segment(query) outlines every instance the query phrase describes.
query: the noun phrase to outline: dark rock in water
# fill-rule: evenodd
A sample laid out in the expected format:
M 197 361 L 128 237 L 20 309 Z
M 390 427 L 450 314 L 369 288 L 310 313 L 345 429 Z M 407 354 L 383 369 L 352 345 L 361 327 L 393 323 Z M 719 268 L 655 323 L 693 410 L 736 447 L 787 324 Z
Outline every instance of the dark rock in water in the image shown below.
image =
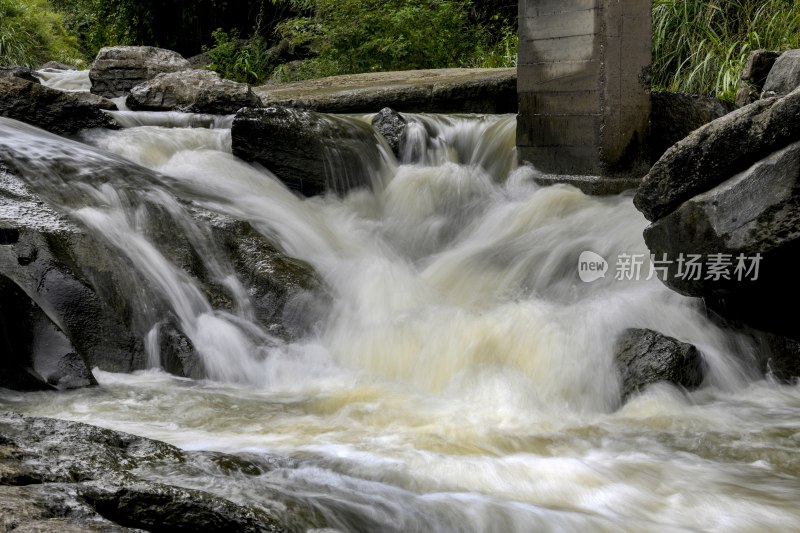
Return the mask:
M 34 305 L 21 289 L 5 277 L 0 276 L 0 387 L 16 390 L 45 390 L 53 388 L 33 369 L 32 353 L 33 345 L 33 331 L 31 315 L 34 310 Z
M 796 301 L 800 296 L 800 285 L 796 276 L 797 260 L 800 256 L 800 141 L 761 160 L 745 171 L 730 178 L 711 190 L 696 196 L 685 202 L 676 210 L 650 225 L 644 232 L 645 240 L 651 252 L 660 258 L 665 254 L 671 261 L 666 284 L 680 293 L 705 298 L 707 305 L 716 309 L 725 317 L 738 320 L 757 328 L 792 335 L 797 331 L 795 318 L 774 307 L 775 300 Z M 685 258 L 694 253 L 706 264 L 715 260 L 724 267 L 724 275 L 717 276 L 705 271 L 698 275 L 679 275 L 678 259 L 682 253 Z
M 320 320 L 326 304 L 322 291 L 321 282 L 311 266 L 303 261 L 285 255 L 272 243 L 254 229 L 249 223 L 194 208 L 191 213 L 196 219 L 203 220 L 210 224 L 216 241 L 224 250 L 239 278 L 246 286 L 252 302 L 254 315 L 261 324 L 265 325 L 270 333 L 286 340 L 294 340 Z
M 616 363 L 622 379 L 622 393 L 623 399 L 650 384 L 665 381 L 690 389 L 697 388 L 703 380 L 704 364 L 701 355 L 695 346 L 661 334 L 650 329 L 628 329 L 618 339 L 615 351 Z
M 255 161 L 262 164 L 291 188 L 306 196 L 314 196 L 329 190 L 342 193 L 356 187 L 369 185 L 372 177 L 378 174 L 383 161 L 374 132 L 370 126 L 359 121 L 325 114 L 280 107 L 246 108 L 237 113 L 232 126 L 232 146 L 234 155 L 248 161 Z
M 126 105 L 133 110 L 162 111 L 174 110 L 193 113 L 222 114 L 232 114 L 244 107 L 261 107 L 261 101 L 252 91 L 249 85 L 221 78 L 216 72 L 205 70 L 185 70 L 180 72 L 163 73 L 134 87 L 127 98 Z
M 0 526 L 21 531 L 97 531 L 110 532 L 139 530 L 189 532 L 202 531 L 223 532 L 236 531 L 251 532 L 286 531 L 277 521 L 262 510 L 246 507 L 202 491 L 186 489 L 146 480 L 139 476 L 156 467 L 179 468 L 193 457 L 168 444 L 75 422 L 0 413 Z
M 780 53 L 761 49 L 751 52 L 741 75 L 741 79 L 740 88 L 736 96 L 736 107 L 742 107 L 751 103 L 759 99 L 762 92 L 768 75 Z
M 634 199 L 634 204 L 652 222 L 670 213 L 691 197 L 709 190 L 773 152 L 800 139 L 800 88 L 785 97 L 762 100 L 732 112 L 698 129 L 669 149 L 653 166 L 643 181 Z
M 27 67 L 13 66 L 0 66 L 0 79 L 12 77 L 22 79 L 34 83 L 40 83 L 39 78 L 35 76 L 35 71 Z
M 91 92 L 108 98 L 112 98 L 124 95 L 130 92 L 133 87 L 153 78 L 160 73 L 173 72 L 191 68 L 189 62 L 177 53 L 166 49 L 144 46 L 118 46 L 101 48 L 92 65 L 90 72 L 90 77 L 92 84 Z
M 373 127 L 385 138 L 395 156 L 399 158 L 405 138 L 406 133 L 407 121 L 401 114 L 387 107 L 382 109 L 373 117 L 372 122 Z
M 152 356 L 169 372 L 193 378 L 206 377 L 204 365 L 163 289 L 135 266 L 118 241 L 97 231 L 88 231 L 77 221 L 69 220 L 55 209 L 90 208 L 97 200 L 79 188 L 66 187 L 64 182 L 77 176 L 86 187 L 100 187 L 108 183 L 126 201 L 139 202 L 139 228 L 163 257 L 188 275 L 215 309 L 248 308 L 269 333 L 288 339 L 305 330 L 316 318 L 318 281 L 309 265 L 288 257 L 248 224 L 184 203 L 162 204 L 146 199 L 135 200 L 139 190 L 161 191 L 161 177 L 151 171 L 92 148 L 7 119 L 0 119 L 0 279 L 19 289 L 19 306 L 42 311 L 26 322 L 26 331 L 34 331 L 7 342 L 25 348 L 14 352 L 13 362 L 0 362 L 26 380 L 13 388 L 38 388 L 50 383 L 60 388 L 79 386 L 92 377 L 84 370 L 96 367 L 106 371 L 125 372 L 146 368 Z M 243 287 L 234 291 L 219 281 L 235 272 Z M 175 231 L 182 225 L 198 224 L 194 229 Z M 209 272 L 209 257 L 220 263 Z M 14 168 L 14 174 L 3 168 L 3 163 Z M 78 360 L 86 362 L 81 370 Z
M 16 390 L 36 390 L 53 388 L 64 389 L 80 388 L 96 384 L 89 367 L 60 328 L 54 324 L 44 312 L 24 293 L 20 287 L 4 276 L 0 275 L 0 349 L 0 370 L 0 386 Z
M 654 91 L 651 95 L 651 126 L 650 137 L 651 161 L 655 162 L 672 146 L 695 130 L 714 120 L 718 119 L 733 110 L 733 106 L 725 103 L 716 98 L 696 95 Z
M 800 85 L 800 49 L 786 51 L 778 57 L 770 70 L 763 88 L 763 96 L 766 97 L 786 95 L 796 90 Z
M 57 134 L 71 134 L 84 129 L 93 128 L 117 128 L 118 126 L 104 110 L 116 110 L 117 106 L 112 102 L 104 98 L 86 93 L 69 93 L 45 87 L 39 84 L 12 77 L 0 79 L 0 116 L 16 119 L 42 128 Z

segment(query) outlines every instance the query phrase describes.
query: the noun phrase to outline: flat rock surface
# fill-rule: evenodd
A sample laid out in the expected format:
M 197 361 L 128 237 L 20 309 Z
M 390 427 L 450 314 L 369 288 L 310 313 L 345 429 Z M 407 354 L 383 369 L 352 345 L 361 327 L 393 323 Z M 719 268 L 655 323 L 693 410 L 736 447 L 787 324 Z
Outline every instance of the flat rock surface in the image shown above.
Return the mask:
M 266 85 L 253 88 L 253 92 L 260 97 L 266 106 L 275 105 L 303 108 L 326 112 L 376 112 L 387 105 L 398 111 L 413 112 L 472 112 L 503 113 L 516 111 L 516 68 L 486 69 L 468 69 L 452 68 L 446 69 L 366 73 L 328 77 L 284 84 Z

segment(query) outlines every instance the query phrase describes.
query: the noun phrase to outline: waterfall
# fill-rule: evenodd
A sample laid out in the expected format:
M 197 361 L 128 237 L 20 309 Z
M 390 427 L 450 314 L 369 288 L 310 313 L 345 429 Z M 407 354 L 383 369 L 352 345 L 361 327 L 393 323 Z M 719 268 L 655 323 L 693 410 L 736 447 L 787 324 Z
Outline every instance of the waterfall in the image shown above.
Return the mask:
M 120 254 L 164 301 L 201 355 L 209 380 L 194 382 L 175 379 L 157 369 L 126 375 L 95 371 L 102 388 L 49 397 L 2 396 L 24 412 L 83 420 L 170 441 L 185 448 L 290 457 L 259 477 L 225 476 L 207 465 L 152 472 L 148 476 L 214 492 L 276 513 L 298 530 L 330 526 L 346 531 L 725 530 L 733 524 L 795 526 L 797 518 L 797 387 L 780 387 L 757 378 L 749 364 L 749 345 L 710 322 L 700 301 L 675 294 L 656 279 L 616 279 L 613 260 L 623 254 L 648 254 L 641 234 L 647 223 L 628 195 L 592 198 L 567 185 L 537 186 L 530 169 L 516 165 L 514 116 L 406 115 L 410 126 L 398 161 L 388 156 L 371 187 L 310 198 L 299 198 L 268 170 L 231 155 L 230 117 L 116 112 L 121 131 L 88 131 L 79 142 L 64 140 L 0 118 L 0 149 L 38 193 Z M 192 216 L 192 206 L 245 222 L 288 255 L 311 264 L 322 284 L 313 297 L 327 302 L 317 321 L 294 340 L 276 337 L 253 315 L 251 298 L 205 220 Z M 630 327 L 651 328 L 698 346 L 709 369 L 701 390 L 690 394 L 668 385 L 655 385 L 622 407 L 613 356 L 614 340 Z M 194 277 L 171 259 L 151 227 L 163 223 L 198 251 L 205 270 L 237 303 L 229 309 L 217 308 Z M 578 256 L 592 250 L 612 264 L 605 277 L 587 284 L 578 277 Z M 143 340 L 152 364 L 159 362 L 156 320 Z M 756 494 L 747 507 L 738 504 L 745 493 Z M 119 176 L 107 169 L 129 169 Z

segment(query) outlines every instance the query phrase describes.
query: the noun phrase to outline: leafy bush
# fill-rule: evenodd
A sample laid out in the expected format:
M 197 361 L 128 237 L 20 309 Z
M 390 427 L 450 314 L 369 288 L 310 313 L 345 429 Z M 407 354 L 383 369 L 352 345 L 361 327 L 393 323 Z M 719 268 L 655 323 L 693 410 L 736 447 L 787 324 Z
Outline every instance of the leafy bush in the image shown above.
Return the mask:
M 63 16 L 54 10 L 46 0 L 0 0 L 0 64 L 10 64 L 35 67 L 52 60 L 78 65 L 86 65 L 77 47 L 77 39 L 66 31 Z
M 296 47 L 310 49 L 317 57 L 297 70 L 301 76 L 313 77 L 323 73 L 316 69 L 323 69 L 328 75 L 332 69 L 341 74 L 350 73 L 464 66 L 469 62 L 476 40 L 484 36 L 476 27 L 470 25 L 468 19 L 470 3 L 463 0 L 312 0 L 306 5 L 312 10 L 308 16 L 291 18 L 278 25 L 277 30 L 282 37 L 287 38 Z
M 796 0 L 653 0 L 653 87 L 674 91 L 714 95 L 732 102 L 738 87 L 738 79 L 750 52 L 757 49 L 783 50 L 800 47 L 800 2 Z
M 260 83 L 267 79 L 274 69 L 273 59 L 270 54 L 267 41 L 258 34 L 246 40 L 240 39 L 238 31 L 225 32 L 221 28 L 211 33 L 215 42 L 213 47 L 204 49 L 208 54 L 211 60 L 209 68 L 217 72 L 223 77 L 232 80 L 254 84 Z

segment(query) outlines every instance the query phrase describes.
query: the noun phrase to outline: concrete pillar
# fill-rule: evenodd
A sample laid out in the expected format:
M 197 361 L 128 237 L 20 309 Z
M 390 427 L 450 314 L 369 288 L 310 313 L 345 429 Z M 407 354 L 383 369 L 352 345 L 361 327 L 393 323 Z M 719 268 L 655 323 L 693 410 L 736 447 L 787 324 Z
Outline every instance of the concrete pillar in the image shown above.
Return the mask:
M 529 162 L 544 173 L 619 177 L 632 175 L 642 171 L 637 166 L 647 160 L 646 145 L 650 108 L 650 75 L 652 38 L 651 21 L 651 3 L 646 0 L 519 0 L 519 33 L 517 142 L 520 160 Z

